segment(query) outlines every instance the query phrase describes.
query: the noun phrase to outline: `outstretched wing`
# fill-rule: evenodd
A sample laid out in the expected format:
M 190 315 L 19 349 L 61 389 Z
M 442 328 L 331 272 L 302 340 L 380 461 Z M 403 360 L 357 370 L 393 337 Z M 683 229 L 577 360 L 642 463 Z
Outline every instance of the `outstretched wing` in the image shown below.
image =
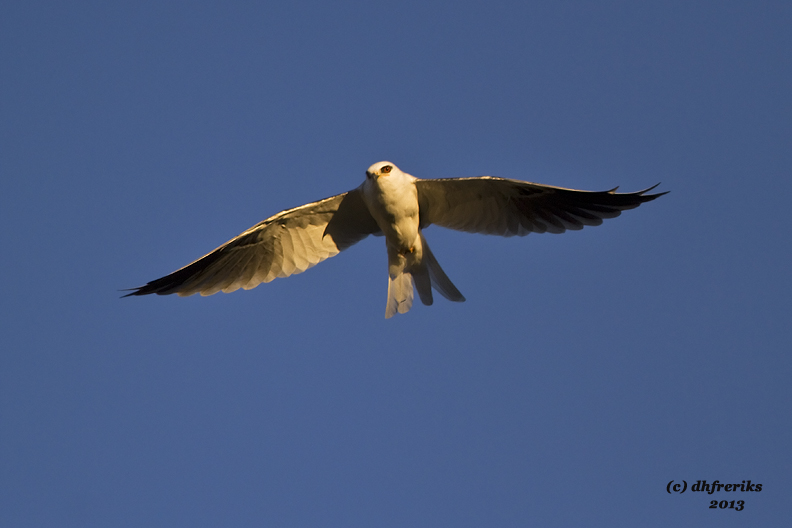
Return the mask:
M 356 189 L 345 193 L 281 212 L 261 222 L 194 262 L 168 275 L 137 288 L 128 295 L 165 294 L 176 293 L 182 297 L 198 293 L 205 296 L 222 291 L 228 293 L 240 288 L 251 289 L 261 283 L 303 272 L 309 268 L 351 246 L 379 229 L 364 203 L 360 191 Z
M 524 236 L 531 232 L 542 233 L 562 233 L 567 229 L 578 230 L 588 225 L 600 225 L 604 219 L 619 216 L 623 210 L 635 208 L 666 193 L 645 195 L 657 185 L 635 193 L 615 193 L 616 189 L 600 192 L 582 191 L 494 177 L 417 180 L 421 228 L 434 224 L 461 231 L 506 236 Z

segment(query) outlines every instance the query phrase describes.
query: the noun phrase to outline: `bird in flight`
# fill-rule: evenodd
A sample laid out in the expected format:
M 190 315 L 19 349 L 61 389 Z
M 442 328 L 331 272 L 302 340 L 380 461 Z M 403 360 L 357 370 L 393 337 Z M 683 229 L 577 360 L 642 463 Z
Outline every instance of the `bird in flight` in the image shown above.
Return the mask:
M 432 287 L 450 301 L 461 302 L 466 300 L 447 276 L 430 250 L 422 230 L 433 224 L 460 231 L 505 236 L 524 236 L 530 233 L 557 233 L 601 224 L 604 219 L 618 217 L 623 210 L 635 208 L 666 193 L 646 194 L 657 186 L 633 193 L 615 193 L 616 189 L 600 192 L 583 191 L 488 176 L 467 178 L 420 179 L 403 172 L 391 162 L 383 161 L 369 166 L 364 183 L 351 191 L 281 212 L 257 224 L 201 258 L 174 272 L 132 290 L 126 297 L 151 294 L 188 296 L 199 293 L 203 296 L 251 288 L 274 279 L 300 273 L 371 235 L 384 236 L 387 250 L 389 282 L 385 318 L 410 311 L 415 289 L 423 305 L 433 304 Z

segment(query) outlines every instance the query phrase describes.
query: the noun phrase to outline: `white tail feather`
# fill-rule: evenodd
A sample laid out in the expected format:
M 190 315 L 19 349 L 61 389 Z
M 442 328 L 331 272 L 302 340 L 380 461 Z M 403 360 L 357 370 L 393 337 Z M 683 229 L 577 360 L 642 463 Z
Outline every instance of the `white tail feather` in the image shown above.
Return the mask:
M 413 284 L 412 275 L 407 272 L 400 272 L 394 277 L 389 277 L 388 298 L 385 317 L 389 318 L 393 317 L 396 313 L 405 313 L 409 311 L 412 305 L 413 299 Z
M 432 253 L 421 232 L 421 236 L 423 251 L 423 260 L 422 264 L 428 269 L 429 276 L 431 280 L 431 285 L 447 299 L 454 302 L 464 302 L 465 298 L 459 291 L 447 276 Z
M 412 305 L 414 296 L 414 289 L 418 291 L 419 296 L 423 304 L 430 306 L 433 302 L 432 287 L 446 298 L 455 302 L 463 302 L 465 298 L 454 285 L 444 272 L 432 253 L 424 237 L 420 234 L 421 246 L 414 252 L 404 255 L 400 254 L 395 248 L 388 247 L 389 261 L 389 276 L 388 297 L 385 318 L 391 318 L 397 313 L 405 313 L 409 311 Z
M 414 285 L 423 304 L 429 306 L 433 304 L 432 285 L 429 269 L 424 261 L 414 267 L 411 273 Z

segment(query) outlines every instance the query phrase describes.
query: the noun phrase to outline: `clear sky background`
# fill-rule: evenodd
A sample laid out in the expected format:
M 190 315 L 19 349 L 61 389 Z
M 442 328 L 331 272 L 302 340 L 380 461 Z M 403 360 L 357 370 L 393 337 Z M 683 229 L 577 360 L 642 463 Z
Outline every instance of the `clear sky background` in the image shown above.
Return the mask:
M 783 1 L 545 2 L 39 2 L 4 2 L 0 8 L 0 348 L 0 527 L 407 526 L 781 526 L 792 511 L 792 354 L 789 203 L 792 190 L 792 4 Z M 426 234 L 435 254 L 468 302 L 416 305 L 409 314 L 384 320 L 387 274 L 383 238 L 370 238 L 303 274 L 225 296 L 120 298 L 120 289 L 134 287 L 179 268 L 277 211 L 346 191 L 362 183 L 366 167 L 382 159 L 423 178 L 492 175 L 589 190 L 639 190 L 659 182 L 670 194 L 604 224 L 577 232 L 503 239 L 430 228 Z M 762 492 L 667 494 L 671 480 L 762 483 Z M 745 500 L 743 511 L 708 509 L 711 500 Z

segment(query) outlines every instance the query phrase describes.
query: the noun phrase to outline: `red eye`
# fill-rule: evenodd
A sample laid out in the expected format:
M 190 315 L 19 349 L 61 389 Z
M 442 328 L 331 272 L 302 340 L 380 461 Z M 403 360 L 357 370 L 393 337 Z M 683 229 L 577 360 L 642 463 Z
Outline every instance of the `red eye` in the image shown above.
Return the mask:
M 383 167 L 382 166 L 381 172 L 386 174 L 391 172 L 392 168 L 392 166 L 391 165 L 387 165 Z

